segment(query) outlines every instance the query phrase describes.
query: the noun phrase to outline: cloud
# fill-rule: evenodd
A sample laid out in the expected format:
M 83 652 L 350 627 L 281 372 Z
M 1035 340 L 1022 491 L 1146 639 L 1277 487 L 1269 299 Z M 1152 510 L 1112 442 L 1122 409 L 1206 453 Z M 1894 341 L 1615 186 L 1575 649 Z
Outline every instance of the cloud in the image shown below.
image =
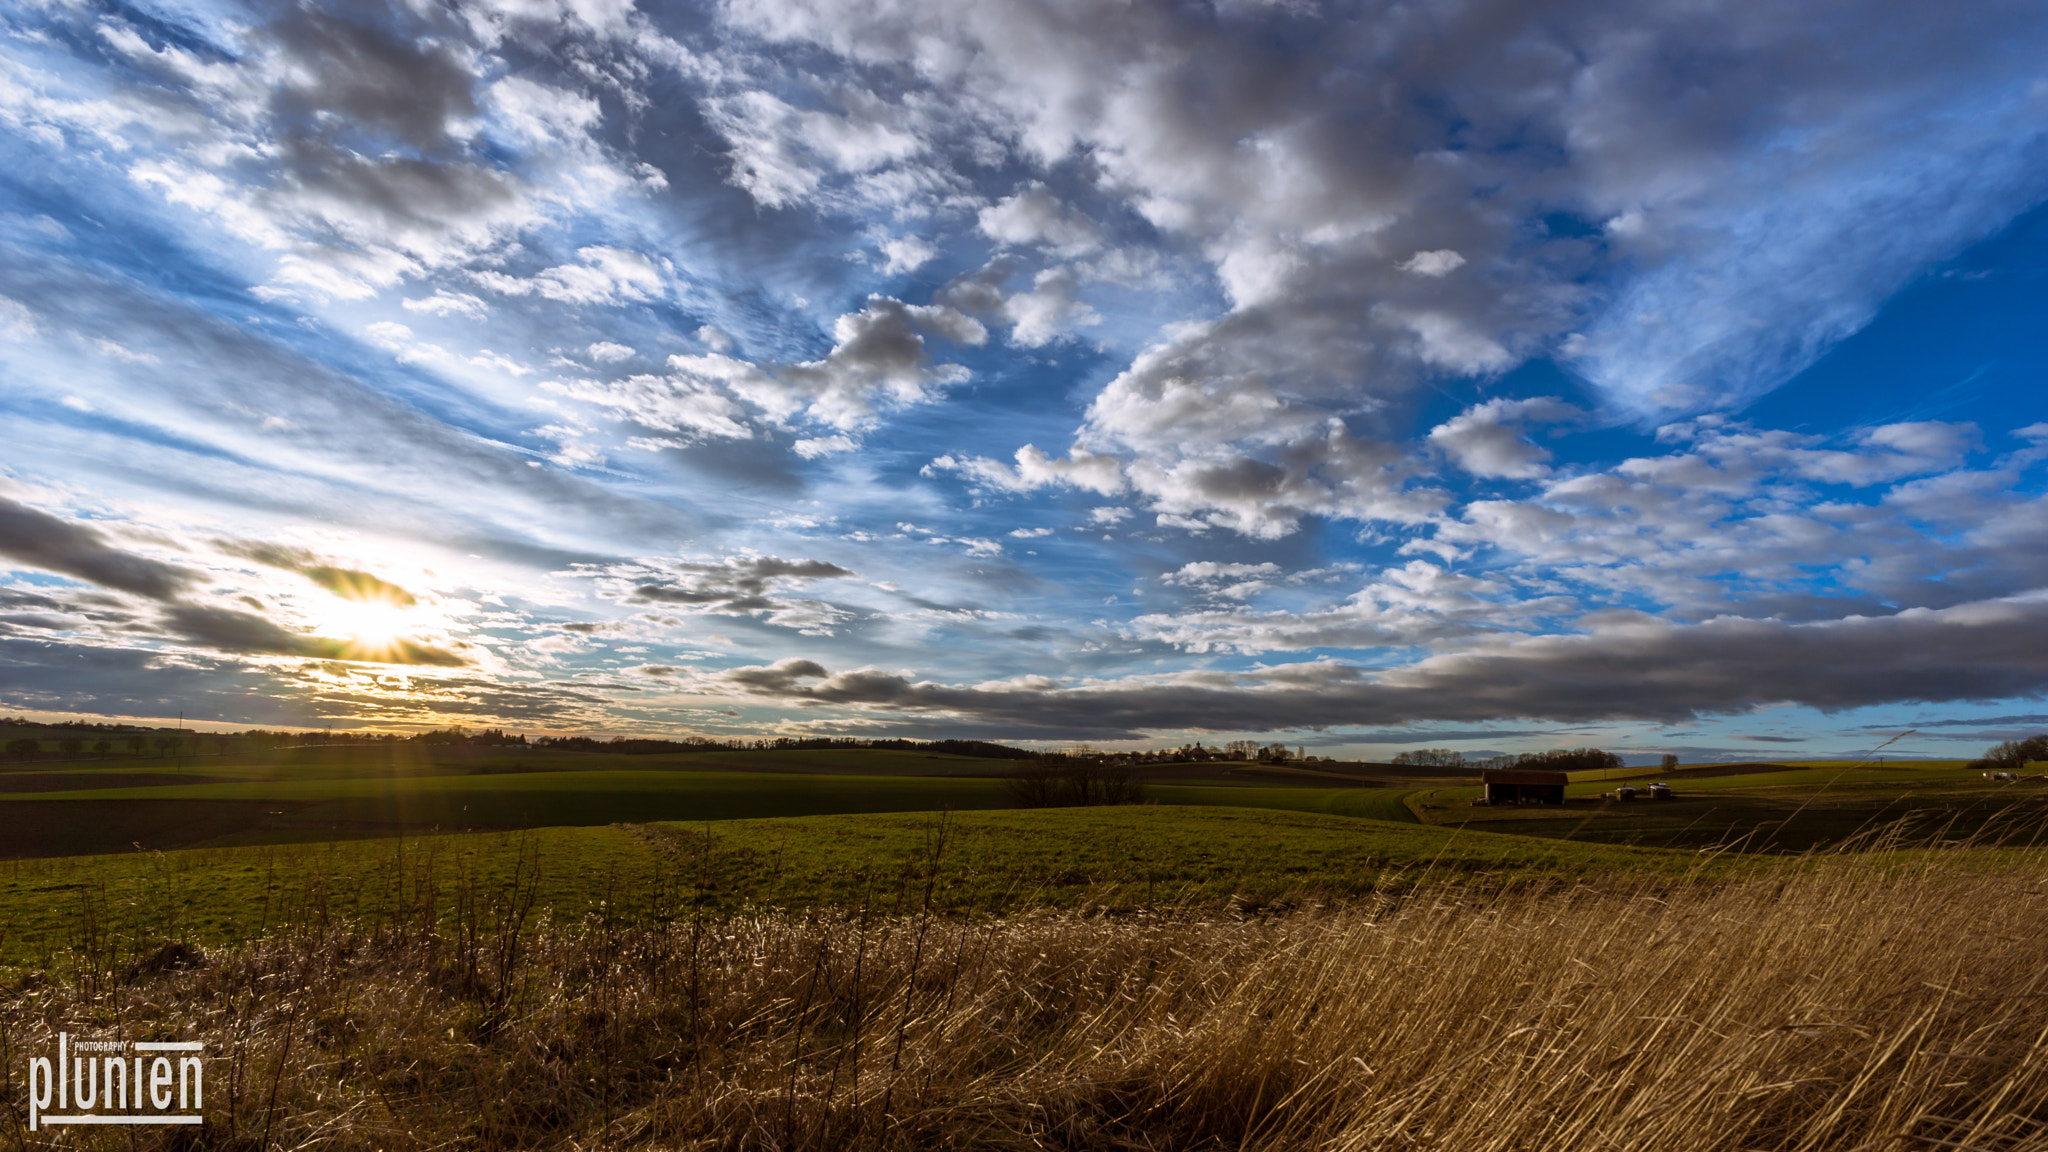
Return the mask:
M 187 599 L 201 581 L 201 574 L 111 546 L 97 530 L 0 498 L 0 554 L 52 571 L 161 602 L 161 625 L 180 639 L 223 653 L 277 655 L 389 663 L 464 666 L 470 662 L 463 656 L 407 638 L 370 648 L 286 628 L 258 614 Z M 415 602 L 410 593 L 364 572 L 304 563 L 305 555 L 260 544 L 229 546 L 240 554 L 302 572 L 343 599 L 379 599 L 406 607 Z
M 1031 686 L 987 687 L 942 684 L 869 668 L 832 674 L 810 660 L 717 673 L 710 680 L 750 694 L 791 703 L 844 707 L 859 713 L 940 715 L 1007 729 L 1017 735 L 1058 732 L 1073 737 L 1136 739 L 1157 731 L 1254 731 L 1516 718 L 1576 723 L 1627 720 L 1677 721 L 1791 703 L 1832 711 L 1886 704 L 2040 697 L 2048 688 L 2048 597 L 2035 596 L 1808 624 L 1724 618 L 1693 625 L 1639 622 L 1578 635 L 1521 637 L 1383 673 L 1333 661 L 1273 666 L 1245 672 L 1192 672 L 1065 686 L 1042 680 Z
M 717 352 L 669 357 L 669 377 L 637 376 L 625 382 L 559 381 L 551 387 L 575 398 L 614 408 L 653 428 L 735 438 L 752 435 L 736 404 L 743 403 L 778 427 L 803 418 L 845 433 L 871 427 L 884 407 L 925 403 L 943 388 L 967 380 L 969 372 L 956 364 L 934 364 L 925 341 L 928 333 L 966 346 L 984 342 L 987 332 L 979 322 L 948 306 L 913 305 L 875 294 L 861 311 L 840 316 L 834 324 L 834 345 L 822 359 L 788 364 L 752 363 Z
M 1044 247 L 1062 256 L 1070 257 L 1086 253 L 1101 244 L 1101 230 L 1084 215 L 1061 203 L 1042 182 L 1034 181 L 1018 192 L 978 212 L 978 226 L 984 234 L 1003 244 Z
M 485 287 L 508 296 L 537 295 L 556 302 L 578 305 L 614 305 L 655 300 L 666 292 L 666 278 L 653 261 L 641 254 L 611 246 L 593 245 L 577 249 L 581 263 L 556 265 L 525 279 L 490 270 L 473 272 L 474 279 Z
M 438 288 L 431 296 L 423 298 L 406 298 L 401 301 L 403 307 L 409 311 L 444 317 L 454 315 L 481 322 L 488 319 L 489 309 L 483 300 L 471 294 L 454 292 Z
M 836 435 L 828 437 L 798 439 L 791 445 L 797 454 L 807 460 L 820 458 L 824 456 L 852 451 L 859 446 L 855 441 L 845 435 Z
M 460 667 L 470 662 L 454 652 L 404 638 L 372 646 L 290 630 L 254 613 L 210 605 L 175 603 L 165 609 L 164 619 L 170 630 L 183 639 L 217 651 L 234 654 L 292 656 L 365 662 Z
M 773 50 L 802 47 L 813 88 L 852 108 L 870 68 L 892 77 L 886 104 L 921 110 L 893 123 L 917 139 L 896 148 L 931 174 L 922 210 L 941 211 L 959 180 L 1003 158 L 1026 175 L 974 179 L 984 199 L 975 227 L 1020 261 L 1060 262 L 1105 245 L 1147 246 L 1224 303 L 1221 309 L 1175 300 L 1177 314 L 1091 405 L 1081 441 L 1091 451 L 1123 451 L 1150 476 L 1252 474 L 1324 444 L 1329 420 L 1398 420 L 1427 379 L 1498 375 L 1534 356 L 1554 356 L 1590 381 L 1609 406 L 1632 419 L 1740 405 L 1770 389 L 1864 323 L 1882 300 L 1929 266 L 1993 231 L 2048 193 L 2034 64 L 2020 47 L 2048 33 L 2042 13 L 2010 4 L 1968 28 L 1907 4 L 1846 30 L 1824 4 L 1792 4 L 1763 27 L 1736 9 L 1639 10 L 1602 3 L 1542 10 L 1488 2 L 1423 20 L 1280 5 L 1191 8 L 1143 2 L 1075 14 L 1054 4 L 895 0 L 873 4 L 733 4 L 728 23 Z M 1409 523 L 1419 509 L 1384 491 L 1345 500 L 1286 483 L 1216 505 L 1185 482 L 1160 491 L 1172 515 L 1270 537 L 1303 514 Z M 1016 344 L 1040 345 L 1073 324 L 1055 315 L 1077 299 L 1064 288 L 1012 316 Z M 828 167 L 811 165 L 803 185 L 780 183 L 766 203 L 826 202 L 835 186 Z M 999 276 L 957 284 L 953 302 L 979 291 L 983 314 L 1003 308 Z M 1083 165 L 1086 178 L 1055 181 L 1065 164 Z
M 156 600 L 172 600 L 192 588 L 200 574 L 113 546 L 99 530 L 49 514 L 0 496 L 0 554 L 27 565 Z
M 1476 476 L 1488 478 L 1533 479 L 1548 475 L 1549 453 L 1521 435 L 1515 426 L 1527 422 L 1560 422 L 1581 416 L 1578 410 L 1552 397 L 1528 400 L 1496 399 L 1476 405 L 1431 431 L 1426 439 L 1459 467 Z
M 738 637 L 833 636 L 792 689 L 825 690 L 831 669 L 924 660 L 931 692 L 1074 694 L 1145 690 L 1256 692 L 1309 715 L 1285 684 L 1376 705 L 1432 660 L 1510 653 L 1540 682 L 1542 632 L 1624 643 L 1635 629 L 1817 628 L 2024 597 L 2048 564 L 2041 431 L 1913 417 L 1777 430 L 1730 417 L 1945 257 L 2048 195 L 2037 53 L 2048 15 L 2001 0 L 1966 22 L 1884 0 L 1852 24 L 1805 0 L 1756 16 L 1730 7 L 1235 4 L 737 0 L 687 13 L 620 0 L 524 0 L 512 5 L 285 6 L 232 21 L 31 5 L 0 80 L 0 110 L 36 195 L 0 215 L 0 359 L 23 390 L 7 468 L 44 491 L 150 492 L 152 532 L 79 520 L 0 529 L 22 567 L 97 584 L 7 611 L 8 630 L 248 670 L 345 661 L 297 612 L 340 594 L 398 603 L 414 594 L 376 573 L 435 570 L 424 614 L 470 610 L 476 645 L 432 641 L 476 670 L 440 679 L 436 707 L 488 709 L 519 694 L 482 668 L 566 669 L 615 694 L 658 686 L 548 622 L 613 608 L 636 644 L 717 623 Z M 352 538 L 347 559 L 307 553 L 259 574 L 171 536 L 195 522 L 254 540 Z M 745 568 L 828 523 L 877 587 Z M 1031 621 L 984 632 L 957 586 L 1011 595 Z M 1326 651 L 1360 670 L 1255 669 L 1235 657 Z M 549 690 L 503 706 L 587 718 L 626 714 Z M 663 688 L 695 684 L 684 651 L 647 654 Z M 579 605 L 548 572 L 587 572 L 605 603 Z M 683 541 L 719 560 L 620 562 Z M 1041 652 L 1068 687 L 1016 676 Z M 1560 662 L 1552 695 L 1593 672 Z M 1541 383 L 1554 365 L 1580 378 L 1576 392 Z M 1145 608 L 1099 602 L 1137 582 Z M 922 549 L 883 524 L 923 521 Z M 1334 578 L 1324 556 L 1372 562 Z M 368 715 L 374 691 L 334 690 Z
M 818 192 L 828 173 L 870 173 L 921 154 L 928 146 L 915 129 L 916 110 L 858 89 L 847 93 L 844 107 L 836 112 L 796 107 L 772 93 L 758 89 L 709 97 L 703 109 L 731 146 L 731 181 L 765 206 L 781 209 L 809 199 Z
M 1402 271 L 1430 278 L 1440 278 L 1464 266 L 1468 261 L 1459 253 L 1449 248 L 1418 252 L 1396 266 Z
M 404 588 L 365 571 L 332 565 L 308 550 L 256 541 L 225 540 L 216 542 L 223 552 L 273 567 L 301 574 L 340 598 L 357 602 L 385 603 L 400 607 L 411 607 L 417 604 L 417 598 Z
M 25 341 L 37 336 L 39 329 L 34 313 L 18 301 L 5 296 L 0 296 L 0 337 L 12 341 Z
M 1072 448 L 1064 459 L 1052 457 L 1029 443 L 1016 451 L 1014 467 L 985 457 L 937 457 L 921 471 L 928 476 L 952 471 L 966 476 L 975 486 L 1011 492 L 1025 492 L 1049 486 L 1079 488 L 1108 497 L 1127 490 L 1120 463 L 1115 457 Z
M 684 369 L 670 375 L 636 374 L 622 380 L 603 381 L 575 378 L 542 381 L 541 389 L 610 410 L 652 431 L 686 434 L 687 438 L 632 438 L 627 446 L 644 448 L 685 447 L 700 439 L 746 440 L 756 435 L 747 409 L 720 386 L 724 381 L 756 372 L 750 365 L 715 355 L 689 359 Z
M 1277 564 L 1266 562 L 1255 564 L 1199 561 L 1185 564 L 1179 569 L 1162 577 L 1163 583 L 1193 586 L 1210 584 L 1217 581 L 1254 577 L 1277 576 L 1281 570 Z
M 1079 280 L 1070 268 L 1055 268 L 1041 271 L 1034 277 L 1032 291 L 1011 295 L 1002 303 L 1001 314 L 1013 324 L 1008 342 L 1019 347 L 1040 347 L 1067 335 L 1070 329 L 1098 325 L 1103 319 L 1092 307 L 1076 298 Z
M 915 271 L 939 255 L 941 250 L 915 235 L 887 239 L 881 243 L 880 249 L 886 261 L 882 271 L 884 275 L 891 276 Z
M 93 343 L 102 355 L 131 365 L 147 365 L 161 363 L 160 358 L 154 354 L 133 350 L 118 342 L 104 338 L 97 338 Z
M 684 613 L 758 617 L 766 623 L 814 635 L 828 635 L 850 616 L 846 611 L 820 601 L 791 597 L 786 593 L 817 580 L 855 577 L 856 572 L 822 560 L 789 560 L 773 556 L 737 556 L 714 562 L 654 561 L 607 571 L 605 583 L 630 604 L 653 604 Z
M 1427 561 L 1416 560 L 1388 569 L 1340 604 L 1312 611 L 1255 611 L 1239 607 L 1213 607 L 1219 603 L 1248 601 L 1278 585 L 1303 583 L 1306 573 L 1285 574 L 1276 566 L 1195 562 L 1163 578 L 1163 583 L 1198 589 L 1213 605 L 1193 612 L 1144 614 L 1122 627 L 1127 635 L 1199 653 L 1233 651 L 1245 654 L 1325 648 L 1343 650 L 1447 644 L 1501 632 L 1526 630 L 1550 617 L 1569 614 L 1579 606 L 1570 597 L 1517 595 L 1518 589 L 1502 581 L 1457 573 Z
M 458 265 L 540 219 L 545 210 L 540 187 L 554 176 L 547 163 L 527 163 L 525 177 L 498 166 L 481 140 L 477 122 L 497 111 L 480 102 L 472 52 L 459 41 L 396 11 L 331 13 L 311 6 L 286 9 L 266 23 L 229 32 L 203 56 L 113 17 L 95 30 L 131 67 L 149 75 L 150 100 L 177 129 L 155 133 L 162 150 L 131 162 L 129 178 L 173 203 L 203 214 L 244 242 L 279 254 L 266 294 L 363 299 L 411 275 Z

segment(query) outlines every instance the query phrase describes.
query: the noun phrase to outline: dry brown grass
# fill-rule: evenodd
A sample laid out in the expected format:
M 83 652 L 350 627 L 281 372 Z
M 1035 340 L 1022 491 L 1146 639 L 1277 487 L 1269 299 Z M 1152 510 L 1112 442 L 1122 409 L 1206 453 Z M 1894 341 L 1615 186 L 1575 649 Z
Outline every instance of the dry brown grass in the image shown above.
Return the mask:
M 678 920 L 661 930 L 522 922 L 517 889 L 480 894 L 449 930 L 442 915 L 376 926 L 307 922 L 213 958 L 198 971 L 72 973 L 9 995 L 0 1009 L 10 1119 L 0 1118 L 0 1141 L 61 1146 L 20 1128 L 23 1060 L 53 1033 L 206 1037 L 215 1053 L 204 1146 L 360 1149 L 1010 1148 L 1511 1149 L 1981 1149 L 2048 1149 L 2048 858 L 2022 852 L 1991 863 L 1965 851 L 1803 860 L 1742 881 L 1589 885 L 1486 896 L 1427 886 L 1378 901 L 1263 918 L 1186 910 L 1120 917 L 1062 914 L 989 921 L 853 913 Z M 68 1132 L 63 1147 L 127 1147 L 131 1133 Z

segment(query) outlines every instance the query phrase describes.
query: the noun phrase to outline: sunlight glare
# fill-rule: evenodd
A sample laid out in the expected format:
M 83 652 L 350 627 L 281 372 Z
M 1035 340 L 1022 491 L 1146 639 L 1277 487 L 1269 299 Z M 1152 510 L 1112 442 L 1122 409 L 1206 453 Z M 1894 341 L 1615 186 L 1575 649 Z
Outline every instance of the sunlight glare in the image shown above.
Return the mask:
M 408 622 L 406 609 L 387 600 L 340 601 L 328 608 L 322 631 L 352 641 L 355 646 L 367 652 L 388 651 L 407 632 Z

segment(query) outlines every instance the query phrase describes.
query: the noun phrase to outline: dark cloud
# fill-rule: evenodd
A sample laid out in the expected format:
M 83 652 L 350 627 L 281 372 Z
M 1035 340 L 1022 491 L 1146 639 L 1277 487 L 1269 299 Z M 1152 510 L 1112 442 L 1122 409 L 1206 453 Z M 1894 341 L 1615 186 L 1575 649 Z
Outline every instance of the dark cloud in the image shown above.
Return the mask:
M 143 648 L 74 645 L 0 637 L 0 711 L 41 711 L 162 718 L 184 713 L 188 719 L 252 725 L 366 727 L 446 725 L 452 717 L 475 723 L 556 728 L 601 726 L 607 698 L 574 685 L 547 682 L 503 684 L 482 676 L 425 670 L 409 671 L 402 692 L 382 687 L 383 673 L 367 674 L 346 663 L 251 664 L 235 658 L 190 654 L 174 656 Z
M 181 594 L 199 578 L 194 572 L 112 546 L 100 531 L 0 497 L 0 554 L 30 566 L 158 600 L 169 600 Z
M 17 610 L 63 610 L 66 606 L 64 602 L 50 596 L 18 589 L 0 587 L 0 609 Z
M 800 687 L 800 681 L 826 678 L 829 674 L 821 665 L 807 659 L 793 658 L 769 666 L 732 669 L 720 677 L 726 682 L 754 692 L 770 695 L 807 695 L 810 690 Z
M 825 561 L 758 557 L 734 557 L 715 563 L 669 562 L 640 570 L 625 597 L 628 603 L 669 605 L 688 611 L 740 616 L 760 615 L 769 623 L 810 632 L 825 632 L 848 616 L 846 612 L 819 601 L 792 598 L 780 591 L 816 580 L 856 576 L 855 572 Z
M 360 602 L 379 602 L 410 608 L 417 603 L 416 597 L 404 588 L 363 571 L 326 564 L 315 554 L 302 549 L 250 541 L 221 541 L 222 551 L 274 567 L 299 573 L 343 599 Z
M 27 613 L 0 612 L 0 629 L 15 630 L 27 630 L 58 631 L 70 628 L 77 624 L 76 620 L 68 617 Z
M 241 661 L 194 655 L 170 660 L 159 652 L 139 648 L 83 646 L 0 637 L 0 698 L 8 709 L 85 713 L 112 716 L 169 717 L 184 711 L 189 719 L 251 724 L 302 725 L 316 722 L 316 716 L 284 681 L 246 667 Z
M 967 687 L 925 682 L 871 669 L 829 674 L 813 662 L 796 660 L 724 672 L 717 679 L 741 691 L 782 700 L 890 713 L 946 713 L 987 724 L 1012 724 L 1017 732 L 1133 739 L 1150 730 L 1252 731 L 1518 718 L 1574 723 L 1645 719 L 1673 721 L 1789 703 L 1830 711 L 1884 704 L 2038 697 L 2048 690 L 2048 598 L 2036 597 L 1805 624 L 1725 618 L 1694 625 L 1644 624 L 1591 634 L 1523 638 L 1382 673 L 1325 660 L 1242 673 L 1185 673 L 1153 680 L 1065 688 L 1043 679 L 1001 687 Z
M 1984 717 L 1950 718 L 1912 721 L 1909 726 L 1916 729 L 1951 728 L 1975 728 L 1989 726 L 2009 726 L 2048 727 L 2048 713 L 2027 713 Z M 1864 725 L 1864 730 L 1885 731 L 1896 729 L 1899 725 Z
M 293 4 L 265 33 L 288 53 L 297 67 L 271 100 L 273 113 L 303 136 L 326 137 L 342 131 L 395 138 L 421 153 L 444 154 L 460 147 L 447 131 L 450 123 L 476 116 L 477 106 L 471 92 L 476 77 L 449 45 L 413 35 L 401 35 L 363 19 L 373 11 L 365 6 L 330 14 L 311 4 Z
M 1327 741 L 1323 743 L 1364 744 L 1405 743 L 1409 744 L 1530 737 L 1543 737 L 1556 735 L 1555 730 L 1536 728 L 1518 729 L 1496 728 L 1471 728 L 1467 729 L 1384 729 L 1345 734 L 1340 741 Z
M 461 667 L 470 661 L 455 653 L 409 640 L 395 640 L 383 645 L 369 646 L 289 630 L 261 616 L 237 610 L 205 605 L 177 604 L 168 608 L 163 617 L 172 631 L 183 639 L 221 652 L 296 656 L 384 663 Z

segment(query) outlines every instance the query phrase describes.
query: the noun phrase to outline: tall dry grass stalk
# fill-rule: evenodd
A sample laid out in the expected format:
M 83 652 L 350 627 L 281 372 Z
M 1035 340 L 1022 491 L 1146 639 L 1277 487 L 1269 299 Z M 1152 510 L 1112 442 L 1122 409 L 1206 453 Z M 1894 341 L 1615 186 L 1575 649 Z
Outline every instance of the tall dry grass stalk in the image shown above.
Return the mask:
M 1965 851 L 1796 861 L 1740 882 L 1586 885 L 1484 896 L 1428 885 L 1377 901 L 1257 919 L 1188 910 L 1112 917 L 1062 913 L 984 921 L 861 912 L 683 918 L 656 928 L 526 921 L 515 886 L 478 901 L 471 926 L 450 932 L 443 917 L 370 926 L 309 919 L 185 970 L 82 983 L 63 977 L 9 994 L 0 1013 L 9 1106 L 0 1141 L 59 1147 L 21 1129 L 22 1057 L 53 1033 L 168 1033 L 211 1040 L 216 1061 L 204 1147 L 355 1149 L 1237 1148 L 1286 1149 L 1996 1150 L 2048 1149 L 2048 859 L 2026 852 L 1987 862 Z M 173 1145 L 183 1134 L 69 1132 L 62 1147 Z

